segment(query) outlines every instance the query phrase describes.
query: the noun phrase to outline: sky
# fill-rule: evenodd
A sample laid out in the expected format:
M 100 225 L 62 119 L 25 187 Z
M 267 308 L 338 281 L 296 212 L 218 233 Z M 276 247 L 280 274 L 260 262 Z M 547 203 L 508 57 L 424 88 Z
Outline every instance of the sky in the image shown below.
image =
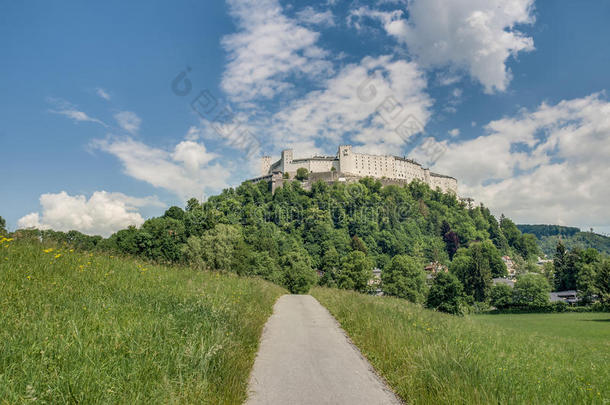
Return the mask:
M 469 197 L 520 223 L 551 223 L 610 232 L 610 96 L 610 1 L 461 0 L 293 1 L 275 0 L 181 1 L 168 2 L 112 1 L 97 2 L 63 1 L 0 2 L 0 214 L 11 228 L 34 227 L 108 235 L 129 225 L 136 225 L 174 205 L 182 206 L 191 196 L 203 200 L 260 173 L 260 156 L 271 155 L 275 160 L 283 149 L 294 148 L 296 156 L 334 155 L 339 144 L 351 144 L 358 152 L 410 156 L 434 171 L 458 178 L 460 197 Z

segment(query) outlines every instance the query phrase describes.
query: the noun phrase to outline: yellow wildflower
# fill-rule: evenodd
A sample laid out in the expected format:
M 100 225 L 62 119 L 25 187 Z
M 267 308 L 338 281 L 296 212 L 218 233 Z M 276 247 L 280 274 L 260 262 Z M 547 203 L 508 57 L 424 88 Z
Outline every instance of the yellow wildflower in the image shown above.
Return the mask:
M 51 248 L 47 248 L 49 249 L 44 249 L 43 252 L 45 253 L 49 253 L 53 251 L 55 249 Z
M 62 255 L 58 253 L 59 254 L 57 254 L 54 256 L 55 258 L 56 259 L 60 257 Z

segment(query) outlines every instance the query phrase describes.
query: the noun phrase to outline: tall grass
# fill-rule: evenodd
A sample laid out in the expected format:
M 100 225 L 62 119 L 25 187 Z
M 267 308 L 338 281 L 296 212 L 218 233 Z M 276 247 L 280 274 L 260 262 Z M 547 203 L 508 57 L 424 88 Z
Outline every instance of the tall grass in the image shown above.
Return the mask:
M 3 241 L 0 245 L 0 403 L 20 403 L 32 400 L 54 403 L 240 403 L 245 399 L 249 372 L 253 363 L 261 331 L 276 299 L 285 290 L 264 281 L 174 267 L 154 266 L 137 260 L 73 252 L 66 248 L 48 250 L 35 243 Z
M 610 338 L 610 322 L 586 322 L 574 323 L 574 328 L 583 328 L 582 332 L 564 338 L 560 335 L 551 333 L 537 333 L 533 327 L 525 328 L 505 327 L 477 317 L 456 317 L 426 310 L 400 299 L 369 296 L 351 292 L 317 288 L 311 292 L 337 319 L 356 344 L 402 399 L 411 404 L 488 404 L 492 403 L 521 404 L 571 404 L 610 403 L 610 339 L 597 339 L 598 333 L 604 333 Z M 610 314 L 568 314 L 601 319 L 610 319 Z M 590 335 L 585 329 L 589 327 L 606 328 L 605 332 L 596 330 Z

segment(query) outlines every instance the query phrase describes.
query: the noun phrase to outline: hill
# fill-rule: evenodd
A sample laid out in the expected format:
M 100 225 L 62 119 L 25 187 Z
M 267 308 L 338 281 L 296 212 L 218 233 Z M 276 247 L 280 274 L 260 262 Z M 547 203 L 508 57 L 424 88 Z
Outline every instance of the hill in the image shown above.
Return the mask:
M 99 249 L 137 256 L 158 262 L 187 263 L 194 267 L 235 272 L 241 275 L 256 275 L 279 284 L 296 293 L 306 292 L 314 283 L 364 291 L 367 287 L 371 268 L 389 269 L 394 257 L 399 257 L 402 263 L 416 263 L 421 272 L 427 263 L 436 262 L 449 267 L 455 256 L 461 256 L 461 264 L 469 264 L 471 254 L 484 261 L 476 269 L 483 269 L 486 280 L 506 274 L 506 267 L 500 259 L 503 254 L 522 256 L 525 260 L 535 258 L 539 251 L 533 236 L 522 234 L 507 217 L 499 221 L 483 206 L 470 208 L 453 195 L 430 189 L 426 184 L 415 181 L 406 186 L 384 185 L 371 178 L 363 178 L 357 184 L 314 182 L 309 190 L 305 190 L 299 181 L 288 182 L 272 193 L 267 183 L 245 183 L 234 189 L 228 189 L 202 203 L 194 199 L 189 200 L 185 208 L 171 207 L 163 216 L 149 219 L 139 228 L 132 227 L 119 231 L 106 239 L 89 237 L 76 233 L 38 232 L 36 236 L 90 249 Z M 481 254 L 467 249 L 479 244 L 483 247 Z M 420 290 L 415 295 L 420 299 L 424 296 Z M 324 276 L 319 281 L 315 271 Z
M 316 288 L 311 292 L 336 318 L 354 342 L 394 390 L 408 404 L 489 404 L 493 403 L 528 404 L 548 404 L 607 403 L 610 399 L 610 331 L 607 326 L 610 315 L 602 313 L 471 316 L 462 318 L 431 311 L 397 298 L 379 297 L 330 289 Z
M 285 290 L 265 281 L 194 270 L 182 267 L 153 265 L 145 261 L 97 253 L 83 253 L 64 246 L 45 246 L 33 241 L 0 238 L 0 398 L 2 403 L 23 403 L 37 400 L 46 403 L 241 403 L 246 397 L 248 375 L 253 363 L 263 325 L 270 314 L 275 301 Z
M 557 244 L 560 239 L 568 249 L 578 248 L 582 249 L 593 248 L 610 256 L 610 237 L 590 232 L 583 232 L 578 228 L 553 225 L 516 225 L 522 232 L 533 234 L 537 237 L 538 244 L 543 252 L 550 257 L 554 255 Z

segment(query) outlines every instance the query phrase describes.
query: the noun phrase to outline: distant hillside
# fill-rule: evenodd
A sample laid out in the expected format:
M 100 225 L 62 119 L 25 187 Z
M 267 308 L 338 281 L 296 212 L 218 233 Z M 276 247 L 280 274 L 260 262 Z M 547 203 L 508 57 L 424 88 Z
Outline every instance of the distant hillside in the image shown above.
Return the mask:
M 569 250 L 577 247 L 584 249 L 589 248 L 593 248 L 610 255 L 610 237 L 590 232 L 581 232 L 579 228 L 554 225 L 516 225 L 521 232 L 533 234 L 537 237 L 539 245 L 544 253 L 551 257 L 555 253 L 556 245 L 560 238 Z
M 569 227 L 557 225 L 534 225 L 522 224 L 517 226 L 522 233 L 527 233 L 535 235 L 539 239 L 546 236 L 555 236 L 559 235 L 568 236 L 572 236 L 577 233 L 581 231 L 578 227 Z

